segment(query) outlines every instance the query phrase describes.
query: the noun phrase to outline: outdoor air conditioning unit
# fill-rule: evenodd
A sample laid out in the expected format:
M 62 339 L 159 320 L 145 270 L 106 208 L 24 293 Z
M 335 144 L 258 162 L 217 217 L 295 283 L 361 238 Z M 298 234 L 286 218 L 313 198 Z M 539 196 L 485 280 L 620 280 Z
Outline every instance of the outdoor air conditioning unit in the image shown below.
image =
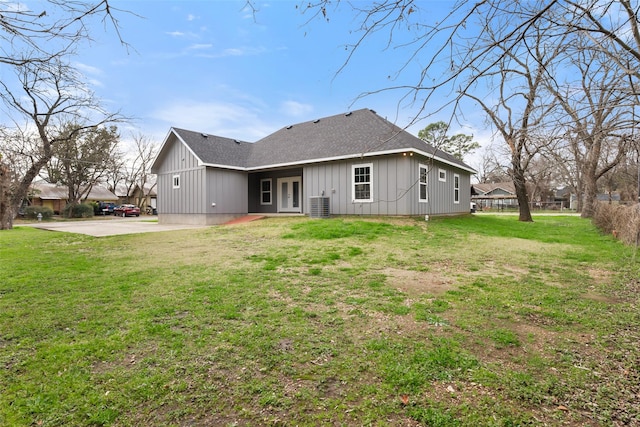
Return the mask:
M 317 196 L 315 197 L 310 197 L 310 205 L 309 218 L 329 218 L 330 214 L 330 201 L 329 197 Z

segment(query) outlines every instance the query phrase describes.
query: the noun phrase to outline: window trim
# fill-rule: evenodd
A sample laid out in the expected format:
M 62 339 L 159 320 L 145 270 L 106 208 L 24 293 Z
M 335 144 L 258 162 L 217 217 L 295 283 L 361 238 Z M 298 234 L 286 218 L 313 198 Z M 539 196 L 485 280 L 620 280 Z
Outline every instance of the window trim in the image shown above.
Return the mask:
M 460 202 L 460 176 L 459 174 L 455 174 L 453 175 L 454 185 L 454 204 L 459 204 Z
M 351 187 L 352 191 L 352 203 L 369 203 L 373 202 L 373 163 L 361 163 L 359 164 L 353 164 L 351 169 L 352 173 L 352 183 Z M 356 184 L 369 184 L 369 199 L 356 199 Z M 366 168 L 367 166 L 369 169 L 369 181 L 356 183 L 355 181 L 356 169 L 359 168 Z
M 428 174 L 429 168 L 423 164 L 419 164 L 418 190 L 419 202 L 422 203 L 428 203 L 429 199 L 428 188 L 428 183 L 429 179 Z M 425 171 L 425 183 L 422 182 L 422 169 L 426 170 Z M 425 188 L 425 198 L 422 198 L 422 189 L 423 185 Z
M 438 171 L 438 181 L 442 182 L 446 182 L 447 180 L 447 173 L 446 169 L 439 168 Z
M 266 178 L 260 180 L 260 205 L 272 205 L 273 203 L 273 187 L 272 178 Z M 265 182 L 269 182 L 269 190 L 264 192 L 263 187 L 263 183 Z M 264 202 L 264 194 L 268 194 L 267 193 L 269 194 L 269 202 Z
M 176 174 L 172 176 L 172 179 L 173 189 L 180 189 L 180 175 L 178 174 Z

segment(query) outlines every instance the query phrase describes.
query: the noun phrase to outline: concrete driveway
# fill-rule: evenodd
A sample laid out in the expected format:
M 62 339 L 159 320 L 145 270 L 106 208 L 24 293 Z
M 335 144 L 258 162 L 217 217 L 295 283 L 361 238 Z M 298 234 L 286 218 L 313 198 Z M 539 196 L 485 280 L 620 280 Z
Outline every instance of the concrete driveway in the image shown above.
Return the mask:
M 24 226 L 29 226 L 46 230 L 84 234 L 98 237 L 129 234 L 166 231 L 186 229 L 204 228 L 208 226 L 194 225 L 160 224 L 157 222 L 150 222 L 156 217 L 134 217 L 130 218 L 112 217 L 108 217 L 100 220 L 74 221 L 46 222 L 18 224 L 13 224 L 17 227 Z

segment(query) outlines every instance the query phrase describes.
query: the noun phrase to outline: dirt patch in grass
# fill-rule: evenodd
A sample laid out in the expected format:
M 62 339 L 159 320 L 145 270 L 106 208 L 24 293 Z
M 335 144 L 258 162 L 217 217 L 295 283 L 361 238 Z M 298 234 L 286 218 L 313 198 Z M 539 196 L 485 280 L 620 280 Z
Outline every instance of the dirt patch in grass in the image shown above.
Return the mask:
M 588 299 L 593 301 L 606 303 L 611 304 L 619 304 L 623 302 L 621 299 L 616 298 L 607 296 L 593 292 L 587 292 L 584 296 L 584 298 Z
M 613 271 L 605 270 L 601 268 L 598 269 L 594 268 L 588 268 L 587 271 L 592 279 L 593 279 L 594 283 L 598 285 L 603 284 L 607 284 L 611 283 L 613 276 Z
M 387 277 L 388 285 L 405 293 L 411 296 L 421 295 L 425 294 L 440 295 L 456 287 L 454 280 L 438 272 L 424 271 L 405 270 L 393 268 L 387 268 L 382 271 Z

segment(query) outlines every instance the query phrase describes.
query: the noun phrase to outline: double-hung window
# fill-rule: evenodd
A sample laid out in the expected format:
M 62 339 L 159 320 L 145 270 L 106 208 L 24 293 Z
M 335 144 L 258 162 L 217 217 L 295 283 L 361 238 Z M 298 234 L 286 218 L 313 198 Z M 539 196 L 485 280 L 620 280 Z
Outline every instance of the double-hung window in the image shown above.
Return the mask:
M 456 174 L 454 174 L 454 203 L 460 203 L 460 176 Z
M 419 167 L 419 202 L 428 202 L 428 170 L 427 166 L 420 164 Z
M 357 164 L 352 166 L 352 176 L 353 178 L 352 187 L 353 202 L 373 202 L 372 189 L 372 163 L 367 164 Z
M 272 179 L 271 178 L 267 179 L 260 179 L 260 195 L 261 205 L 272 205 Z

